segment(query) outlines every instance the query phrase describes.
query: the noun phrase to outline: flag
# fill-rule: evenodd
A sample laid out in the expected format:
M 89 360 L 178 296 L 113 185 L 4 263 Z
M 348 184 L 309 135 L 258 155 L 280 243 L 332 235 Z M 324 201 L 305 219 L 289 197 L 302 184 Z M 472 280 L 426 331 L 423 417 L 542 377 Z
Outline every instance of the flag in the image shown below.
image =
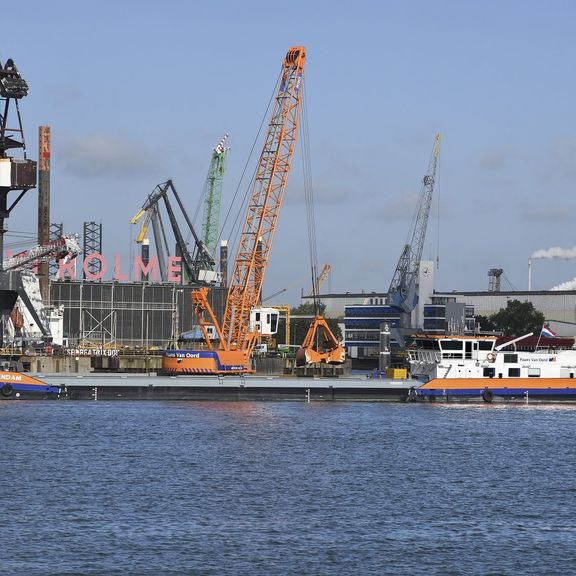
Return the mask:
M 553 332 L 548 326 L 544 325 L 543 325 L 540 336 L 543 337 L 549 338 L 553 338 L 557 337 L 556 333 Z

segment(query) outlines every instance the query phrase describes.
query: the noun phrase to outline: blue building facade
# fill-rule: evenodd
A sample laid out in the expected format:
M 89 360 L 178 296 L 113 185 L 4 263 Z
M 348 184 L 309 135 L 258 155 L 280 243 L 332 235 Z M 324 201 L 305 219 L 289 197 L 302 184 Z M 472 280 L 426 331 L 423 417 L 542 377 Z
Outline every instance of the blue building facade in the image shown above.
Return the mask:
M 385 322 L 392 328 L 399 326 L 400 318 L 397 310 L 385 304 L 382 298 L 367 299 L 367 304 L 355 304 L 345 306 L 344 327 L 344 336 L 347 357 L 358 363 L 370 364 L 378 362 L 380 350 L 380 340 L 381 324 Z M 431 304 L 424 304 L 422 326 L 418 326 L 414 329 L 429 334 L 444 334 L 448 333 L 473 334 L 475 329 L 474 306 L 456 302 L 456 298 L 446 297 L 431 297 Z

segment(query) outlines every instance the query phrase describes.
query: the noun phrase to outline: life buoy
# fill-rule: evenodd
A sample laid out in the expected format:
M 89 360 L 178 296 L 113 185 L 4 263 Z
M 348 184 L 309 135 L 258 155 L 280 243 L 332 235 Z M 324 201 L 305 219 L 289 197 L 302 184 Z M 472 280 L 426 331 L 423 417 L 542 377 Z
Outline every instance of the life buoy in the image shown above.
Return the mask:
M 4 384 L 0 390 L 0 393 L 5 397 L 9 397 L 11 396 L 13 392 L 13 388 L 11 384 L 7 383 L 5 384 Z
M 493 401 L 494 395 L 493 391 L 487 388 L 485 388 L 482 392 L 481 394 L 482 398 L 486 403 L 490 403 Z
M 496 355 L 493 353 L 488 353 L 487 356 L 487 360 L 490 362 L 494 362 L 496 358 Z

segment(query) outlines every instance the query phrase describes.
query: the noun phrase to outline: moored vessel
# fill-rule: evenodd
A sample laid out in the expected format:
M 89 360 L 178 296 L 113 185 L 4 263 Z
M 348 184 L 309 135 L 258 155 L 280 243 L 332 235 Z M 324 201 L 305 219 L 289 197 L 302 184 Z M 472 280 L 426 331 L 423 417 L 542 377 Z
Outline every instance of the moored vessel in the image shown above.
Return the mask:
M 18 370 L 4 367 L 0 370 L 0 400 L 11 400 L 22 399 L 58 397 L 60 390 L 59 386 L 54 386 L 40 380 Z
M 576 401 L 576 350 L 560 348 L 547 344 L 545 348 L 524 351 L 518 344 L 530 337 L 532 333 L 499 344 L 497 336 L 440 336 L 415 338 L 415 348 L 410 351 L 411 375 L 425 382 L 414 390 L 414 398 L 433 400 L 480 399 L 488 403 L 500 399 L 507 400 Z

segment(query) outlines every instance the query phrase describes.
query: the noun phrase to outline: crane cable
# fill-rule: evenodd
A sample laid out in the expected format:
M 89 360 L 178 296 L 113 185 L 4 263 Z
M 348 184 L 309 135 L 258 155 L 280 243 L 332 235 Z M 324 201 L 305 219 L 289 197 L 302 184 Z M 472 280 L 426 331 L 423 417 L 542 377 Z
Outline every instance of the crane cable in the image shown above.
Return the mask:
M 302 161 L 307 222 L 312 288 L 312 293 L 315 316 L 319 314 L 319 306 L 317 286 L 317 280 L 318 276 L 317 267 L 317 247 L 313 188 L 312 181 L 311 156 L 310 151 L 308 111 L 306 93 L 304 88 L 302 96 L 302 112 L 300 128 Z
M 265 111 L 262 117 L 260 125 L 253 141 L 251 149 L 232 199 L 230 203 L 223 222 L 218 239 L 219 244 L 221 240 L 234 206 L 237 202 L 237 198 L 249 165 L 254 154 L 255 149 L 266 121 L 282 75 L 282 70 L 279 74 Z M 251 196 L 251 192 L 258 168 L 258 164 L 256 164 L 251 177 L 246 188 L 240 205 L 238 210 L 236 210 L 236 215 L 230 227 L 229 238 L 232 239 L 229 247 L 236 246 L 239 242 L 239 238 L 241 231 L 241 226 L 240 222 L 241 216 L 245 214 L 247 205 Z

